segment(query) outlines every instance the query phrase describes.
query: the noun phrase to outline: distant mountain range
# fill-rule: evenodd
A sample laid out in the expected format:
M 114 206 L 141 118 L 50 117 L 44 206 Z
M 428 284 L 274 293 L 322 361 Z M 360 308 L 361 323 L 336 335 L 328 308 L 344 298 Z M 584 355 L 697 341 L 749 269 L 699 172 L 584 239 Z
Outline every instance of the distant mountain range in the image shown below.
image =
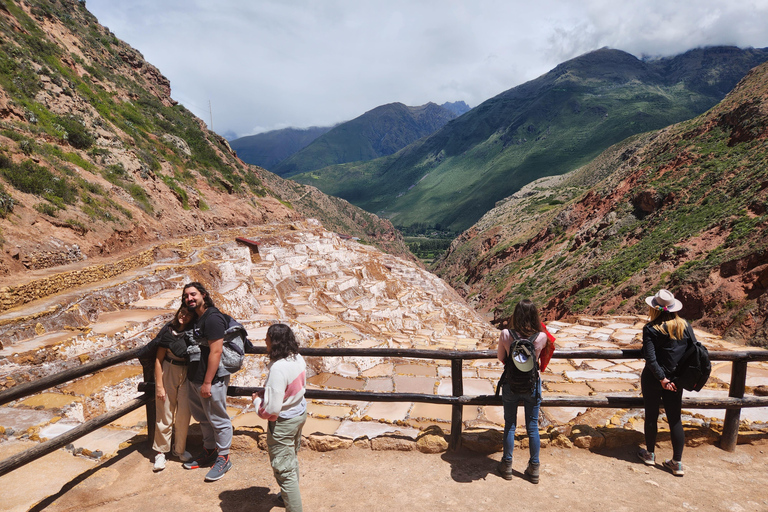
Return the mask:
M 262 167 L 269 170 L 279 163 L 307 146 L 320 136 L 329 131 L 333 127 L 311 127 L 306 129 L 288 128 L 266 132 L 234 139 L 229 142 L 231 147 L 244 162 Z
M 452 119 L 468 111 L 470 107 L 463 100 L 441 105 L 430 103 L 415 107 L 407 106 L 401 103 L 393 103 L 377 107 L 352 120 L 330 127 L 316 127 L 305 129 L 289 128 L 235 139 L 229 143 L 243 161 L 263 167 L 284 177 L 330 165 L 356 161 L 365 161 L 392 154 L 413 142 L 436 131 Z
M 648 309 L 643 299 L 661 288 L 671 289 L 684 305 L 681 314 L 698 328 L 751 344 L 768 347 L 768 102 L 768 62 L 753 69 L 719 104 L 696 118 L 659 130 L 636 135 L 609 148 L 586 165 L 565 175 L 537 180 L 498 204 L 455 241 L 435 270 L 481 311 L 493 312 L 497 324 L 509 318 L 518 300 L 528 297 L 538 303 L 549 320 L 576 314 L 644 314 Z M 702 78 L 702 87 L 715 87 Z
M 619 50 L 601 49 L 567 61 L 541 77 L 499 94 L 447 124 L 430 136 L 419 140 L 392 155 L 369 161 L 334 165 L 295 175 L 297 167 L 289 171 L 293 180 L 316 186 L 328 194 L 341 197 L 369 211 L 388 217 L 397 225 L 407 226 L 422 222 L 460 231 L 469 227 L 501 200 L 537 178 L 565 173 L 587 163 L 608 147 L 634 134 L 656 129 L 691 118 L 711 108 L 752 68 L 768 59 L 768 49 L 741 49 L 733 47 L 712 47 L 692 50 L 678 56 L 645 61 Z M 331 159 L 316 152 L 316 166 Z

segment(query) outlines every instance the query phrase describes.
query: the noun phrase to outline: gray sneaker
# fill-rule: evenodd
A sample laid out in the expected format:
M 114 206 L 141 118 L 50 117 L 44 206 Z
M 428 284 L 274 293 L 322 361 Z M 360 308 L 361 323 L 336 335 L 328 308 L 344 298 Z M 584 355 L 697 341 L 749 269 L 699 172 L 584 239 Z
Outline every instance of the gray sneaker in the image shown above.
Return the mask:
M 205 481 L 214 481 L 218 480 L 223 477 L 226 472 L 232 467 L 232 463 L 228 454 L 226 456 L 222 455 L 218 456 L 213 466 L 210 470 L 205 477 Z
M 197 469 L 201 467 L 211 467 L 216 459 L 218 454 L 215 449 L 210 451 L 204 448 L 202 452 L 193 457 L 181 466 L 185 469 Z

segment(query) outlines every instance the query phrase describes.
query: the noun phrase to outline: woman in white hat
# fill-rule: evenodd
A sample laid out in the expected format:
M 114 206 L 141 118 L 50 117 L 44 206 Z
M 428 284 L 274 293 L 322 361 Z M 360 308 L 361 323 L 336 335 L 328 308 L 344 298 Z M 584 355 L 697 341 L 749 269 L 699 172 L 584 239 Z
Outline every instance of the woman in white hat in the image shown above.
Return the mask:
M 643 338 L 642 353 L 646 363 L 641 376 L 641 386 L 645 412 L 645 420 L 644 425 L 646 448 L 639 451 L 638 456 L 648 465 L 655 465 L 655 449 L 659 408 L 663 404 L 670 430 L 673 449 L 673 457 L 662 464 L 676 476 L 683 476 L 684 471 L 681 459 L 685 441 L 681 417 L 682 387 L 678 388 L 673 381 L 674 373 L 684 354 L 689 342 L 696 337 L 689 323 L 680 317 L 677 312 L 683 308 L 682 304 L 672 293 L 665 289 L 661 289 L 653 296 L 647 298 L 649 321 L 643 328 Z

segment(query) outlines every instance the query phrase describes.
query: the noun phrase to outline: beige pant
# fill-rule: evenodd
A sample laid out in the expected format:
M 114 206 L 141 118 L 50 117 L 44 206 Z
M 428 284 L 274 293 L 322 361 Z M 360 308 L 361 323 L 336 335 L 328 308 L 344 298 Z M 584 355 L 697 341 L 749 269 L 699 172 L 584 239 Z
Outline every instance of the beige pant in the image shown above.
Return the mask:
M 165 453 L 170 452 L 172 434 L 175 434 L 174 455 L 181 455 L 185 452 L 187 434 L 190 422 L 190 413 L 188 397 L 187 372 L 187 366 L 174 365 L 167 361 L 163 361 L 162 365 L 163 373 L 163 383 L 166 393 L 166 400 L 156 400 L 156 423 L 153 447 L 156 452 Z

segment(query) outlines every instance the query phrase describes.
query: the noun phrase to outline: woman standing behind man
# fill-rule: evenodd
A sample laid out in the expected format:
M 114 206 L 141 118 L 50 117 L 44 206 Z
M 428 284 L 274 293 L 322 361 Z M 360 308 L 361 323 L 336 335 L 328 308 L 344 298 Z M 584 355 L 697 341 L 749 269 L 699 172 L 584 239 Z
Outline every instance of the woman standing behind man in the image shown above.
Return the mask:
M 157 472 L 165 469 L 166 455 L 171 449 L 171 438 L 175 436 L 173 455 L 183 462 L 189 461 L 190 455 L 185 449 L 187 434 L 191 417 L 189 408 L 187 379 L 186 336 L 184 331 L 191 327 L 195 314 L 183 305 L 177 311 L 172 321 L 165 325 L 157 335 L 158 341 L 155 363 L 156 421 L 153 448 L 155 454 L 153 470 Z
M 259 416 L 268 420 L 267 445 L 274 476 L 281 489 L 280 495 L 288 512 L 302 512 L 302 504 L 299 488 L 299 474 L 297 453 L 301 443 L 301 432 L 307 418 L 305 393 L 306 383 L 306 364 L 299 352 L 299 347 L 292 330 L 286 324 L 274 324 L 269 327 L 265 339 L 269 361 L 268 368 L 269 372 L 263 393 L 252 395 Z
M 655 296 L 647 297 L 649 322 L 643 327 L 643 338 L 642 353 L 646 363 L 641 376 L 641 386 L 645 409 L 644 434 L 647 448 L 639 450 L 638 455 L 647 465 L 655 465 L 655 447 L 658 427 L 659 407 L 663 404 L 669 425 L 673 450 L 673 459 L 664 461 L 663 466 L 670 470 L 675 476 L 684 476 L 684 470 L 681 460 L 685 439 L 681 416 L 683 390 L 673 382 L 674 374 L 689 344 L 697 339 L 690 325 L 676 313 L 684 306 L 667 289 L 661 289 Z
M 505 425 L 503 439 L 503 454 L 497 470 L 505 480 L 510 480 L 513 476 L 512 464 L 518 404 L 522 399 L 524 406 L 526 428 L 529 439 L 529 461 L 525 473 L 532 483 L 538 483 L 540 475 L 540 440 L 538 424 L 541 401 L 541 380 L 538 371 L 534 377 L 535 383 L 532 391 L 513 390 L 505 379 L 501 386 Z M 501 331 L 497 352 L 499 360 L 506 365 L 514 363 L 507 362 L 511 347 L 516 338 L 530 338 L 536 335 L 533 343 L 535 353 L 533 357 L 541 364 L 541 355 L 547 344 L 548 338 L 543 329 L 538 310 L 532 301 L 525 299 L 516 304 L 513 314 L 511 330 L 505 329 Z

